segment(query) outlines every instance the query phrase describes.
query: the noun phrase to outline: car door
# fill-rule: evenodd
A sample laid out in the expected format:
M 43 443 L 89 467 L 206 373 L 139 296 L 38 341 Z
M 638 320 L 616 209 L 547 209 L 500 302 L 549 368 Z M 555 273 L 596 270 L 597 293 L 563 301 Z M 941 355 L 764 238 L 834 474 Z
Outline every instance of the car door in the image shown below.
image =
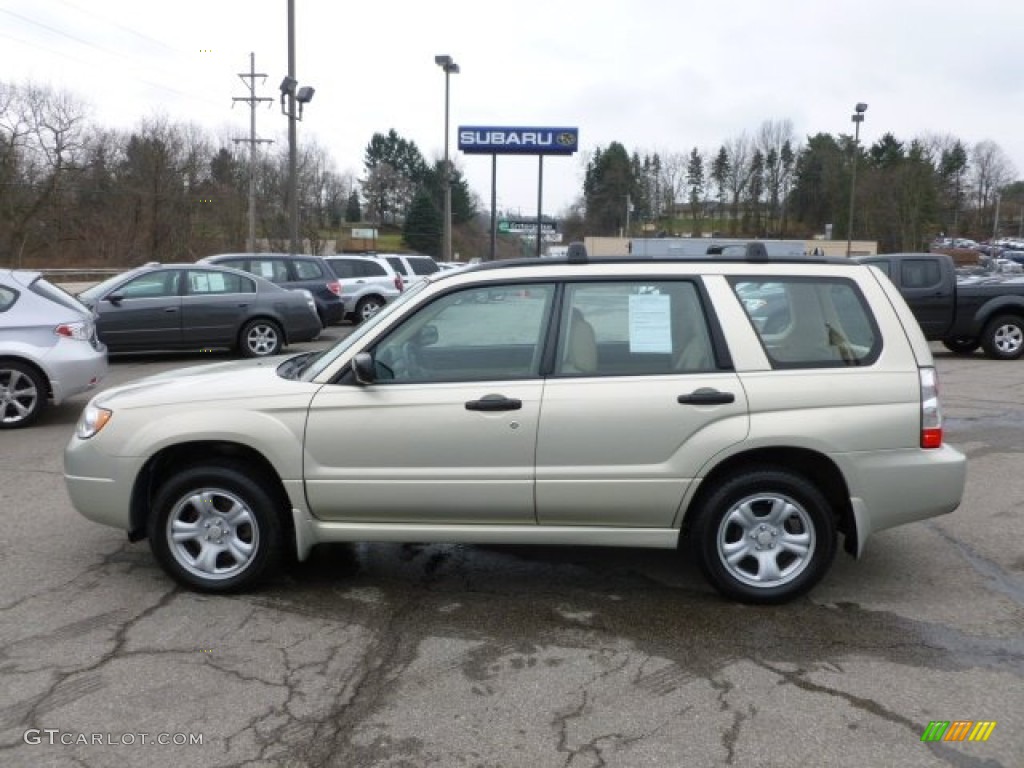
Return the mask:
M 96 308 L 98 313 L 97 333 L 111 350 L 130 350 L 163 349 L 179 347 L 181 343 L 181 299 L 180 292 L 181 270 L 172 268 L 154 270 L 137 276 L 118 286 L 99 300 Z
M 194 268 L 185 271 L 185 289 L 182 301 L 182 332 L 183 344 L 190 347 L 208 346 L 213 347 L 234 346 L 241 326 L 252 313 L 256 298 L 255 282 L 244 276 L 225 271 Z
M 748 432 L 747 399 L 723 347 L 715 347 L 697 284 L 688 280 L 644 279 L 567 284 L 553 372 L 545 387 L 538 434 L 536 499 L 539 524 L 645 527 L 671 527 L 685 493 L 704 464 L 723 449 L 742 440 Z
M 314 515 L 327 520 L 433 524 L 534 524 L 534 461 L 539 410 L 543 385 L 539 370 L 543 341 L 550 317 L 555 287 L 548 282 L 517 293 L 517 301 L 492 301 L 493 288 L 455 289 L 417 310 L 366 351 L 373 356 L 378 378 L 370 385 L 358 385 L 350 376 L 322 388 L 313 400 L 307 424 L 304 472 L 307 498 Z

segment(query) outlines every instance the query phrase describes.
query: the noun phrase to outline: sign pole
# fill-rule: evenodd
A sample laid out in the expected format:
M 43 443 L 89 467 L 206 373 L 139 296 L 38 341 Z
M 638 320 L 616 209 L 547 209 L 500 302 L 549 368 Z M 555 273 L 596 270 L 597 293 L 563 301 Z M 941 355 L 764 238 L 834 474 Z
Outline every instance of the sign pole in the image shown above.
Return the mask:
M 536 254 L 537 258 L 541 256 L 542 229 L 542 201 L 543 179 L 543 164 L 544 154 L 538 154 L 538 198 L 537 221 Z
M 496 172 L 497 154 L 492 154 L 491 193 L 491 212 L 490 235 L 490 248 L 489 257 L 492 262 L 496 259 L 496 235 L 497 229 L 496 206 Z

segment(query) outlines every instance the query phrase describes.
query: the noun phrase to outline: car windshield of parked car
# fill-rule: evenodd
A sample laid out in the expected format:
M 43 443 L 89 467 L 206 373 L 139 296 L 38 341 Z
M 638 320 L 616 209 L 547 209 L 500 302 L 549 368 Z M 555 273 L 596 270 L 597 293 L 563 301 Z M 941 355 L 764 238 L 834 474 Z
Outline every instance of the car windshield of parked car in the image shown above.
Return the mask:
M 319 357 L 312 361 L 300 377 L 304 381 L 312 380 L 338 357 L 359 341 L 393 313 L 400 311 L 401 307 L 420 292 L 428 285 L 428 281 L 421 281 L 407 289 L 394 300 L 390 302 L 361 324 L 349 335 L 324 351 Z

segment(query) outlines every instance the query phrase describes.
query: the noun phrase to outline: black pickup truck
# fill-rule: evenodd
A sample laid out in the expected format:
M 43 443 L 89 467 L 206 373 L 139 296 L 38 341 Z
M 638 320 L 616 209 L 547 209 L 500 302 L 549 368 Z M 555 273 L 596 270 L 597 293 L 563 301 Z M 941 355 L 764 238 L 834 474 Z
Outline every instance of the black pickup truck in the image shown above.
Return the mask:
M 904 297 L 919 323 L 927 339 L 942 342 L 945 347 L 956 354 L 969 355 L 981 347 L 989 358 L 1008 360 L 1020 358 L 1024 352 L 1024 275 L 995 273 L 975 274 L 960 274 L 949 255 L 936 253 L 896 253 L 856 257 L 858 261 L 876 266 L 888 275 Z

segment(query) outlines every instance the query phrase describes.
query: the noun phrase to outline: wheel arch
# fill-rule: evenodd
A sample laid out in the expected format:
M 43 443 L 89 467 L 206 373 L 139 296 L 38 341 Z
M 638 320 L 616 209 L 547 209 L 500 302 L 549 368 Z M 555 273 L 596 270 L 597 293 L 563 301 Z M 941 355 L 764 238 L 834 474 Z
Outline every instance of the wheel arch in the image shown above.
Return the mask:
M 131 494 L 129 540 L 134 542 L 146 538 L 147 525 L 157 491 L 167 479 L 186 468 L 219 461 L 243 465 L 252 468 L 254 480 L 266 486 L 276 502 L 278 515 L 287 538 L 282 544 L 286 551 L 295 551 L 292 505 L 282 479 L 272 463 L 264 456 L 250 446 L 226 441 L 192 441 L 165 447 L 146 462 L 136 478 Z
M 53 391 L 50 377 L 45 369 L 29 358 L 8 354 L 0 355 L 0 367 L 5 363 L 17 363 L 29 367 L 39 375 L 45 384 L 47 402 L 53 400 Z
M 684 509 L 680 533 L 680 544 L 689 533 L 693 520 L 692 512 L 698 509 L 724 478 L 757 468 L 770 468 L 797 474 L 817 487 L 823 495 L 836 515 L 836 528 L 843 536 L 843 549 L 853 556 L 857 551 L 857 529 L 848 486 L 839 467 L 827 455 L 804 448 L 780 446 L 776 447 L 763 447 L 729 456 L 706 472 Z
M 1024 321 L 1024 296 L 1010 295 L 1004 295 L 991 298 L 978 307 L 974 314 L 973 327 L 977 332 L 978 337 L 982 334 L 985 326 L 994 318 L 1000 315 L 1010 315 Z
M 285 345 L 289 342 L 287 329 L 287 325 L 282 318 L 270 312 L 259 312 L 261 313 L 244 318 L 236 330 L 236 341 L 240 344 L 244 343 L 242 337 L 242 333 L 247 326 L 254 322 L 271 322 L 278 330 L 281 333 L 282 341 Z

